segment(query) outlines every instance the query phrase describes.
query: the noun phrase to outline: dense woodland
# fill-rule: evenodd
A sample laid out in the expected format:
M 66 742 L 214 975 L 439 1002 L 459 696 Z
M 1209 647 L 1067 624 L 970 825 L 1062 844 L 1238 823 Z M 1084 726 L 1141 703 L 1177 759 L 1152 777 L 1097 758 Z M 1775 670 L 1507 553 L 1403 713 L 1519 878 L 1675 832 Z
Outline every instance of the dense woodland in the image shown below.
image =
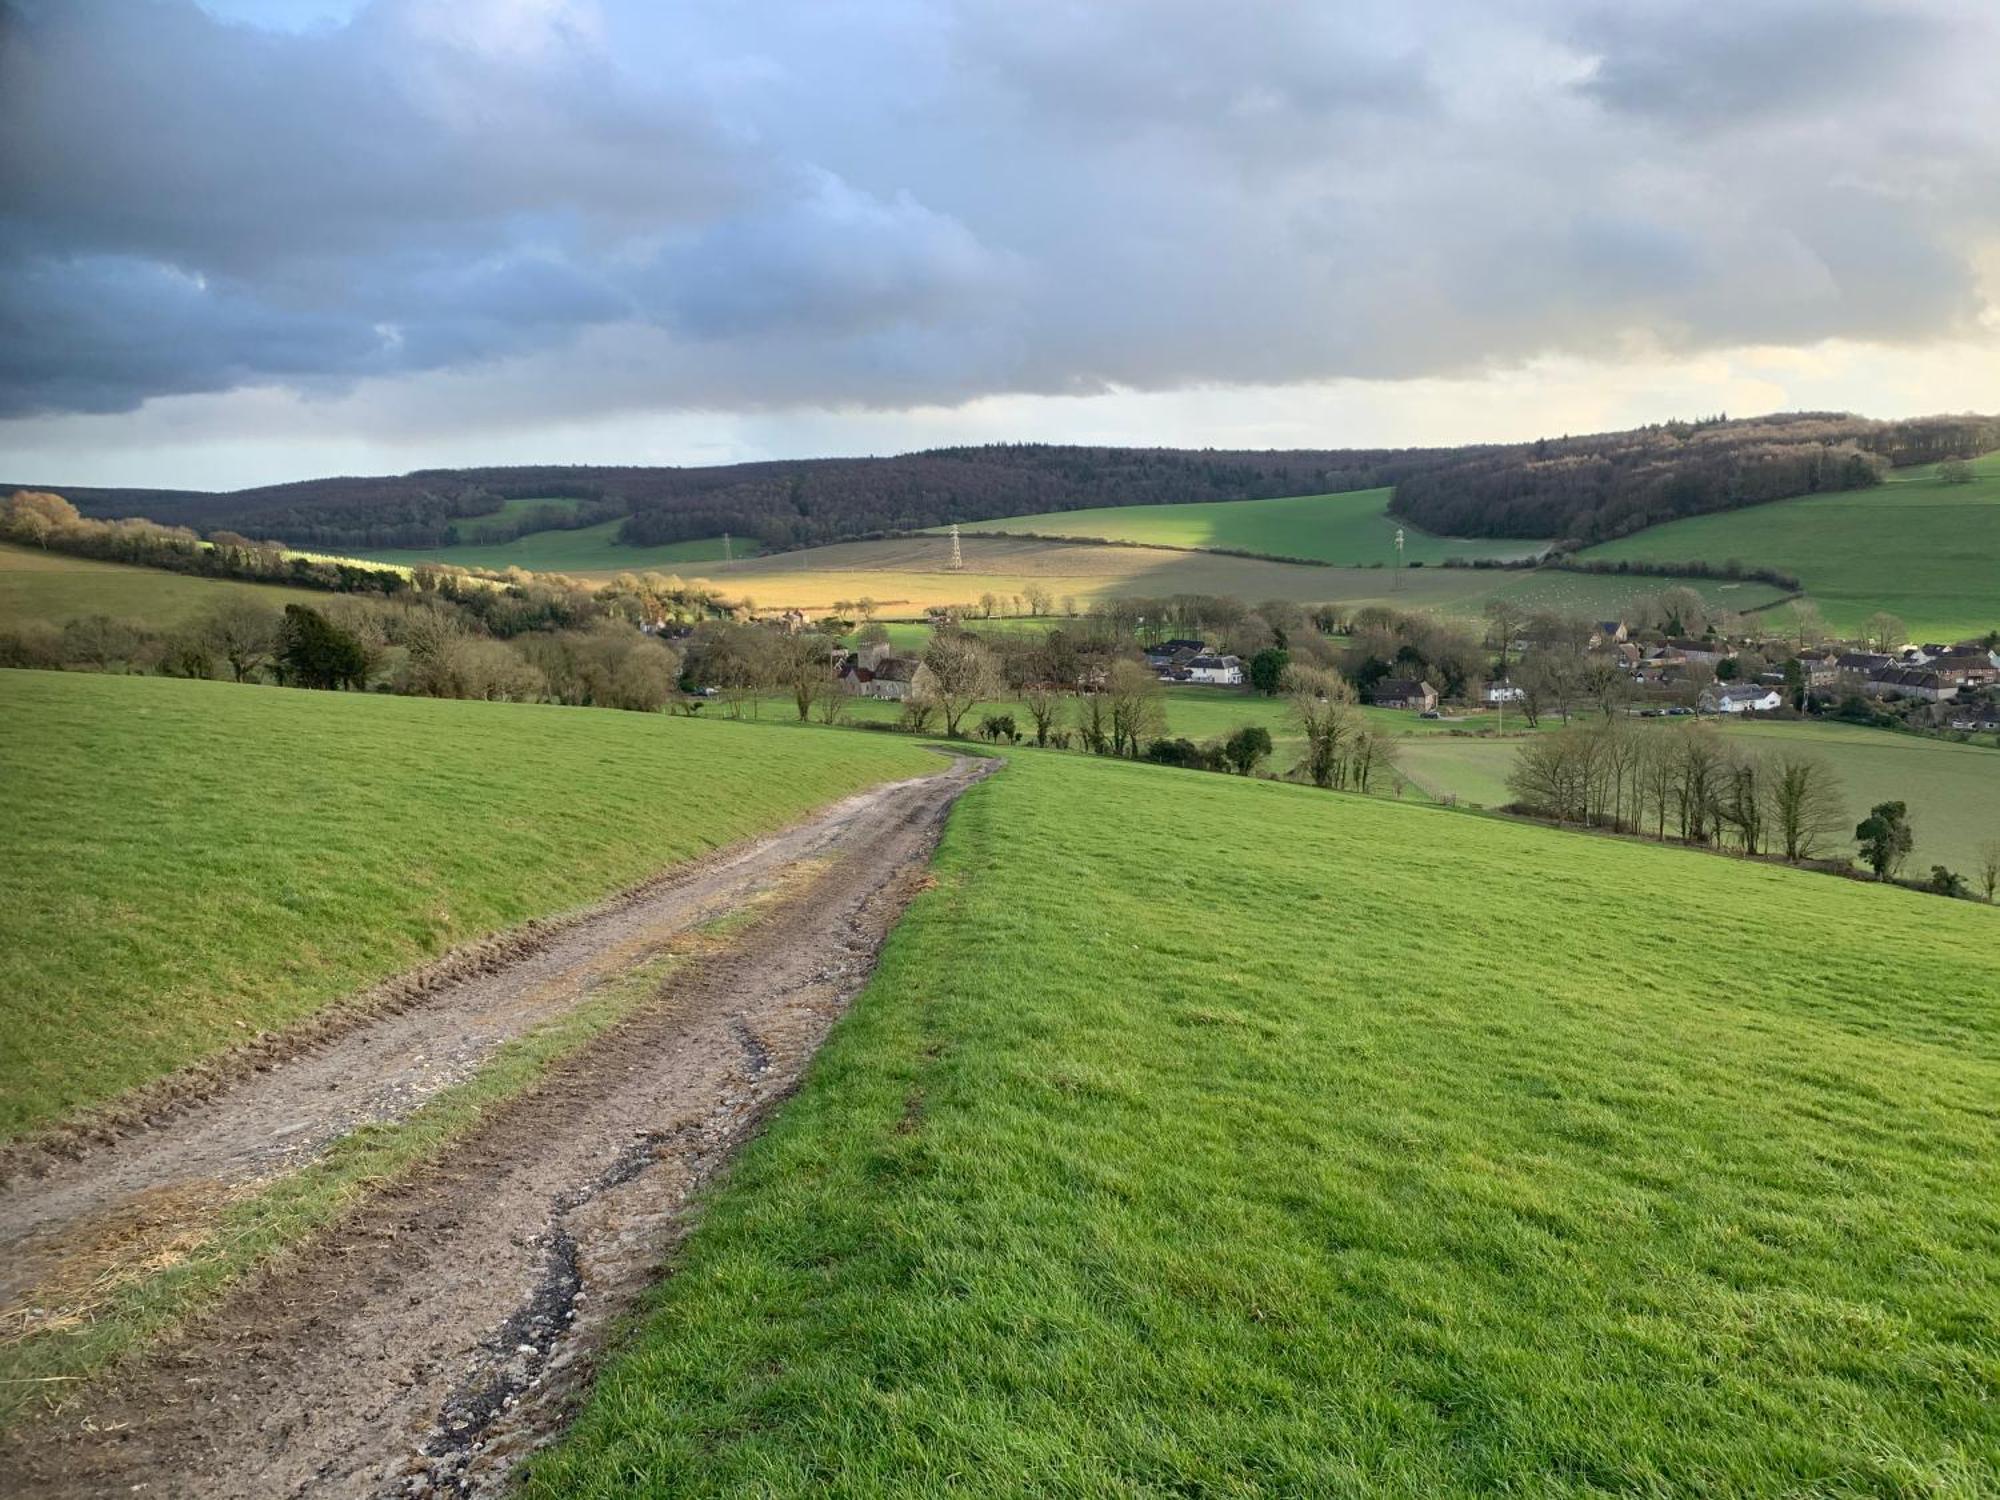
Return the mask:
M 554 466 L 425 470 L 394 477 L 324 479 L 218 494 L 163 490 L 62 488 L 87 516 L 136 516 L 205 531 L 221 528 L 322 548 L 442 546 L 472 540 L 493 541 L 555 523 L 582 527 L 622 516 L 621 540 L 647 546 L 731 533 L 775 550 L 1005 516 L 1103 506 L 1255 498 L 1395 486 L 1394 513 L 1436 534 L 1551 538 L 1577 545 L 1614 538 L 1662 521 L 1788 497 L 1879 483 L 1889 466 L 1964 457 L 2000 447 L 2000 418 L 1966 416 L 1887 422 L 1836 414 L 1802 413 L 1751 419 L 1667 423 L 1619 433 L 1442 449 L 1240 451 L 1101 448 L 1026 444 L 942 449 L 894 457 L 763 462 L 700 468 Z M 510 499 L 578 501 L 566 515 L 532 511 L 512 523 L 460 524 L 492 513 Z
M 1965 416 L 1883 423 L 1844 415 L 1803 413 L 1748 420 L 1671 423 L 1620 433 L 1542 441 L 1504 448 L 1466 451 L 1453 461 L 1399 477 L 1392 510 L 1427 530 L 1446 535 L 1544 537 L 1575 545 L 1610 540 L 1668 520 L 1827 491 L 1862 488 L 1881 483 L 1890 467 L 1971 456 L 2000 447 L 2000 418 Z

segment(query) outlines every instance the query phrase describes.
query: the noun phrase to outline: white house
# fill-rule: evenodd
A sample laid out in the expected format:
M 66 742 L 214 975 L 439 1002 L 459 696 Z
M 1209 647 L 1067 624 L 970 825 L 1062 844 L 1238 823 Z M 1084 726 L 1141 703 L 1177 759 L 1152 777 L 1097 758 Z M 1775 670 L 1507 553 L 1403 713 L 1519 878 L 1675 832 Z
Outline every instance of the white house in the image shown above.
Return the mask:
M 1750 712 L 1766 712 L 1780 708 L 1784 702 L 1780 689 L 1766 685 L 1752 684 L 1719 684 L 1702 691 L 1698 700 L 1699 706 L 1705 712 L 1732 714 Z
M 1244 680 L 1244 671 L 1239 657 L 1235 656 L 1198 655 L 1186 662 L 1189 682 L 1229 686 L 1241 685 Z
M 1502 681 L 1487 683 L 1482 692 L 1483 701 L 1489 705 L 1520 702 L 1526 697 L 1525 690 L 1509 682 Z

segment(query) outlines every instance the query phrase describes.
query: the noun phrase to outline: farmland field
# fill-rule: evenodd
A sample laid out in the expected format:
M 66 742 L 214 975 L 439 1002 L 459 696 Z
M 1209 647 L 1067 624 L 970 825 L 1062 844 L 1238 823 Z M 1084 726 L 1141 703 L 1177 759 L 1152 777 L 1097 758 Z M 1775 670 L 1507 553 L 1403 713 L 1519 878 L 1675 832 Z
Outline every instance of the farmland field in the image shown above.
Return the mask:
M 1081 608 L 1100 598 L 1201 593 L 1232 595 L 1249 602 L 1272 598 L 1359 606 L 1372 603 L 1477 616 L 1487 599 L 1503 594 L 1538 608 L 1616 612 L 1632 598 L 1664 588 L 1674 581 L 1548 571 L 1524 572 L 1422 567 L 1405 569 L 1320 567 L 1159 548 L 1090 545 L 1021 538 L 964 538 L 964 572 L 948 572 L 950 545 L 945 537 L 917 536 L 882 541 L 846 543 L 702 567 L 700 575 L 732 598 L 749 597 L 761 611 L 794 607 L 817 613 L 864 595 L 874 598 L 885 616 L 905 616 L 943 605 L 969 606 L 987 592 L 1009 600 L 1035 585 Z M 1692 584 L 1717 608 L 1748 610 L 1781 598 L 1780 591 L 1758 583 L 1703 580 Z
M 323 600 L 324 594 L 276 585 L 197 577 L 156 569 L 94 560 L 0 543 L 0 628 L 36 621 L 54 624 L 81 617 L 104 615 L 164 629 L 197 615 L 229 596 L 247 594 L 279 607 L 288 602 Z
M 624 546 L 615 541 L 620 521 L 614 520 L 583 528 L 534 532 L 511 541 L 409 549 L 359 549 L 352 556 L 409 567 L 428 560 L 470 568 L 501 570 L 517 567 L 529 570 L 610 577 L 625 572 L 663 571 L 685 573 L 693 566 L 719 562 L 724 556 L 723 538 L 717 537 L 643 547 Z M 739 559 L 755 552 L 757 544 L 738 537 L 730 544 Z M 490 518 L 473 518 L 458 524 L 471 527 L 479 519 L 500 519 L 502 512 Z M 545 502 L 511 502 L 519 506 Z
M 1999 915 L 1987 908 L 1787 870 L 1294 787 L 1027 752 L 962 800 L 923 894 L 795 1100 L 744 1156 L 561 1446 L 530 1463 L 528 1496 L 1065 1494 L 1974 1495 L 2000 1470 L 2000 1404 L 1992 1400 L 2000 1247 Z
M 1958 486 L 1939 483 L 1934 466 L 1898 471 L 1880 488 L 1781 501 L 1669 523 L 1587 551 L 1586 557 L 1722 564 L 1731 559 L 1796 572 L 1835 630 L 1852 633 L 1874 612 L 1884 609 L 1903 618 L 1917 639 L 1957 639 L 2000 627 L 2000 452 L 1976 462 L 1977 482 Z
M 0 836 L 0 1138 L 195 1060 L 254 1031 L 301 1019 L 334 998 L 479 936 L 591 901 L 680 860 L 783 824 L 862 785 L 936 770 L 939 760 L 912 740 L 808 729 L 778 731 L 601 710 L 334 694 L 156 678 L 0 671 L 0 778 L 10 805 Z
M 1851 824 L 1859 822 L 1875 802 L 1900 799 L 1908 804 L 1916 843 L 1907 868 L 1913 873 L 1926 873 L 1932 863 L 1942 863 L 1965 874 L 1974 867 L 1978 845 L 2000 835 L 2000 750 L 1849 725 L 1793 721 L 1765 722 L 1712 721 L 1729 740 L 1751 747 L 1808 751 L 1823 757 L 1839 776 Z M 1433 736 L 1402 746 L 1402 764 L 1407 775 L 1430 796 L 1451 795 L 1486 807 L 1512 801 L 1504 783 L 1520 741 Z M 1664 732 L 1650 722 L 1633 726 L 1640 733 Z M 1853 852 L 1852 839 L 1838 841 L 1843 854 Z
M 1397 563 L 1394 538 L 1400 524 L 1386 510 L 1393 491 L 1383 489 L 1269 499 L 1099 508 L 1043 513 L 970 523 L 970 529 L 1130 542 L 1169 547 L 1229 549 L 1316 560 L 1352 567 Z M 1405 524 L 1405 560 L 1436 565 L 1450 558 L 1515 558 L 1535 556 L 1543 544 L 1515 539 L 1466 539 L 1438 537 Z

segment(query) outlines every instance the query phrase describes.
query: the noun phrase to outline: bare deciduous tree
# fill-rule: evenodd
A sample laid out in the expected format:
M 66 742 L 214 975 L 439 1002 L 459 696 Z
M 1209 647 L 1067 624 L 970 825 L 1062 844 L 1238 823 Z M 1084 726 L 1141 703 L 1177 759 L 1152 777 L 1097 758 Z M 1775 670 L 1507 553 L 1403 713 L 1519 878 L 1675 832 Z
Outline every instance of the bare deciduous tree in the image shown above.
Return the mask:
M 946 735 L 957 738 L 962 717 L 979 699 L 993 695 L 997 688 L 997 676 L 991 653 L 975 638 L 956 631 L 939 631 L 932 636 L 922 659 L 922 668 L 928 675 L 928 689 L 944 719 Z
M 1812 859 L 1826 841 L 1846 826 L 1847 814 L 1833 770 L 1824 760 L 1808 754 L 1787 751 L 1773 755 L 1766 770 L 1764 789 L 1769 802 L 1769 819 L 1773 843 L 1790 862 Z

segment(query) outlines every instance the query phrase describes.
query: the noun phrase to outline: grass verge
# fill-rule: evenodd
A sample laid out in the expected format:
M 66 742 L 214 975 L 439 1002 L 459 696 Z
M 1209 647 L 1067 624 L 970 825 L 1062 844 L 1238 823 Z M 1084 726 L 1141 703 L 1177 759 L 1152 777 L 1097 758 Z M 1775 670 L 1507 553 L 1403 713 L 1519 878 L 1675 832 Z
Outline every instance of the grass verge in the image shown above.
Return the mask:
M 471 1078 L 442 1091 L 404 1119 L 362 1127 L 333 1145 L 324 1155 L 267 1187 L 215 1204 L 212 1215 L 165 1227 L 153 1225 L 141 1256 L 126 1245 L 100 1266 L 80 1265 L 63 1286 L 37 1289 L 37 1305 L 7 1310 L 0 1339 L 0 1425 L 41 1406 L 57 1404 L 75 1384 L 178 1327 L 247 1273 L 297 1249 L 334 1225 L 368 1196 L 414 1173 L 470 1133 L 495 1109 L 528 1093 L 557 1065 L 655 1001 L 670 974 L 692 954 L 719 944 L 779 897 L 775 889 L 690 932 L 593 991 L 560 1015 L 501 1046 Z M 786 880 L 786 888 L 811 873 L 804 863 Z
M 0 671 L 0 779 L 10 806 L 0 825 L 0 1139 L 26 1132 L 255 1037 L 311 1017 L 343 995 L 529 919 L 577 909 L 718 847 L 771 831 L 870 784 L 938 771 L 939 759 L 909 739 L 793 727 L 741 725 L 584 709 L 307 692 L 159 678 Z

